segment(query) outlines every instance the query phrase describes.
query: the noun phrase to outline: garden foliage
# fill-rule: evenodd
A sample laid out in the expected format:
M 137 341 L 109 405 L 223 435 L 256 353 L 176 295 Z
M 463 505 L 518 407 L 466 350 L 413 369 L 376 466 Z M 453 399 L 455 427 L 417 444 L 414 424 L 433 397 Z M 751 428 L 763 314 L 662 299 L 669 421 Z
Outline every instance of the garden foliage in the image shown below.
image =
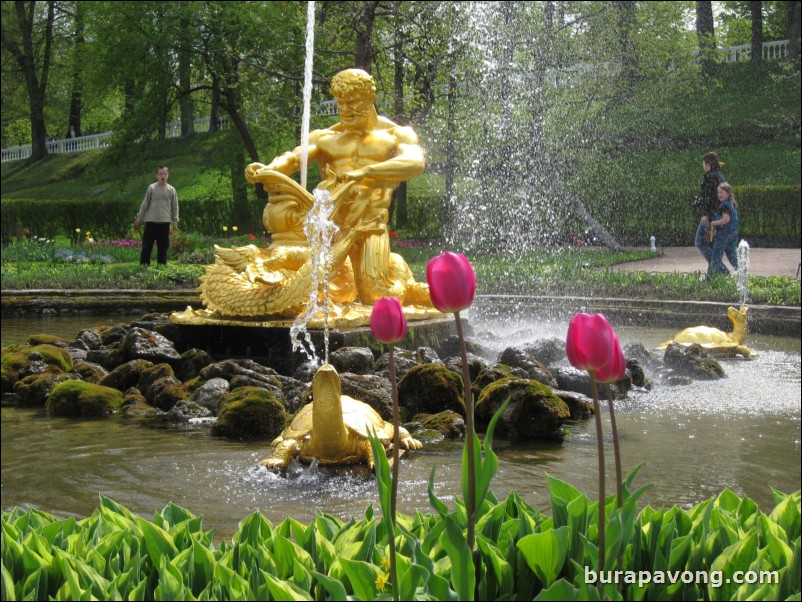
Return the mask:
M 624 571 L 670 572 L 664 583 L 605 585 L 600 593 L 597 584 L 585 584 L 585 567 L 596 567 L 597 503 L 565 482 L 550 478 L 551 517 L 530 507 L 514 492 L 499 503 L 489 490 L 477 510 L 478 561 L 474 566 L 464 540 L 465 510 L 460 500 L 452 512 L 433 497 L 437 512 L 398 517 L 396 536 L 400 599 L 472 600 L 475 591 L 484 600 L 525 599 L 598 599 L 599 593 L 611 599 L 650 600 L 773 600 L 800 599 L 800 492 L 789 495 L 774 492 L 775 508 L 766 515 L 747 497 L 740 497 L 728 490 L 690 509 L 635 507 L 644 488 L 632 491 L 633 472 L 625 483 L 625 504 L 618 510 L 613 496 L 607 499 L 608 524 L 607 567 L 614 570 L 620 554 Z M 18 508 L 2 515 L 2 599 L 151 599 L 220 600 L 279 599 L 305 600 L 390 599 L 387 577 L 388 523 L 376 518 L 372 505 L 362 518 L 345 521 L 323 513 L 307 525 L 289 518 L 274 526 L 258 512 L 244 518 L 232 538 L 215 546 L 212 532 L 203 529 L 202 519 L 171 503 L 148 521 L 102 495 L 98 509 L 88 519 L 59 519 L 38 510 Z M 685 571 L 721 571 L 725 581 L 739 571 L 778 571 L 776 584 L 686 583 L 679 577 Z

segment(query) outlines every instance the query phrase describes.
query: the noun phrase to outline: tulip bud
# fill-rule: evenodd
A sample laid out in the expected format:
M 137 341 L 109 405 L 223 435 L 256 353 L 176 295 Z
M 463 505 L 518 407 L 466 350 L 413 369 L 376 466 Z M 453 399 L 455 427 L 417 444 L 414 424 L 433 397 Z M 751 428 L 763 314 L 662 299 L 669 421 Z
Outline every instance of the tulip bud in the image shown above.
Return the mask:
M 570 363 L 577 369 L 596 372 L 604 367 L 614 356 L 614 341 L 617 345 L 617 338 L 611 326 L 603 314 L 578 313 L 570 320 L 566 342 L 566 353 Z
M 375 337 L 380 341 L 386 344 L 394 344 L 403 340 L 407 332 L 407 322 L 400 301 L 394 297 L 381 297 L 375 303 L 371 314 L 370 323 L 371 329 Z
M 443 313 L 455 313 L 467 308 L 472 304 L 476 289 L 476 278 L 471 264 L 464 255 L 451 252 L 444 252 L 427 263 L 427 278 L 431 300 L 434 306 Z
M 614 340 L 612 354 L 608 363 L 596 371 L 595 377 L 598 382 L 603 383 L 610 383 L 618 381 L 626 375 L 626 360 L 616 335 L 613 333 Z

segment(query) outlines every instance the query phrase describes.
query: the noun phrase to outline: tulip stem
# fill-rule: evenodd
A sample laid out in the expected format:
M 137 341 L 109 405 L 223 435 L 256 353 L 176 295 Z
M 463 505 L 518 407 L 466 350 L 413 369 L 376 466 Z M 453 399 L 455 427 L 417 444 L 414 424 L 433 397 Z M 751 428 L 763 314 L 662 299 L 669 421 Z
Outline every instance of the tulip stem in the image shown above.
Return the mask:
M 393 421 L 394 431 L 393 435 L 392 464 L 391 512 L 393 525 L 396 523 L 396 507 L 400 461 L 399 457 L 400 451 L 400 425 L 398 397 L 396 378 L 396 368 L 394 354 L 394 344 L 389 345 L 389 364 L 390 378 L 392 390 L 393 414 Z
M 461 351 L 464 391 L 466 434 L 466 445 L 468 460 L 468 481 L 466 505 L 467 521 L 467 544 L 473 554 L 475 534 L 474 514 L 475 508 L 475 485 L 474 408 L 467 354 L 462 325 L 459 312 L 454 312 Z
M 614 408 L 614 402 L 610 384 L 607 385 L 608 403 L 613 440 L 616 476 L 617 506 L 620 510 L 623 504 L 622 471 L 620 450 L 618 433 L 616 423 Z
M 599 399 L 597 386 L 594 371 L 589 369 L 594 407 L 597 441 L 597 448 L 599 479 L 599 497 L 598 506 L 599 510 L 598 525 L 598 566 L 599 574 L 602 574 L 605 564 L 605 536 L 606 510 L 605 505 L 606 501 L 605 486 L 605 468 L 604 451 Z M 599 589 L 601 594 L 603 586 L 599 579 Z
M 391 510 L 391 519 L 393 527 L 389 536 L 390 570 L 390 579 L 392 584 L 393 598 L 396 602 L 399 600 L 399 585 L 397 575 L 395 540 L 396 511 L 399 474 L 400 455 L 400 425 L 398 397 L 394 351 L 394 345 L 389 344 L 389 366 L 393 407 L 393 423 L 394 427 L 392 457 Z

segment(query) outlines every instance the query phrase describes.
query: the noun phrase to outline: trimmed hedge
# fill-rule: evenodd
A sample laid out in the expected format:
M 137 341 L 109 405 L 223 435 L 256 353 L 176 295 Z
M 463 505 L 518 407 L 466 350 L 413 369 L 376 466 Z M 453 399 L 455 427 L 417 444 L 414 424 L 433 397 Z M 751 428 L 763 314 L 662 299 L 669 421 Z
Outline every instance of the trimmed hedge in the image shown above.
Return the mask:
M 91 231 L 96 239 L 111 240 L 122 238 L 130 234 L 140 201 L 123 200 L 115 201 L 95 199 L 45 201 L 24 199 L 3 199 L 0 208 L 0 240 L 4 246 L 15 237 L 42 237 L 53 240 L 59 234 L 73 237 L 77 227 L 83 232 Z M 180 226 L 182 230 L 207 235 L 218 234 L 222 225 L 237 225 L 232 223 L 234 204 L 231 199 L 180 200 Z M 248 224 L 238 224 L 244 232 L 249 226 L 256 227 L 261 232 L 261 217 L 264 201 L 250 198 L 245 206 Z
M 629 246 L 644 246 L 649 244 L 649 236 L 654 235 L 661 246 L 692 246 L 699 218 L 691 206 L 698 188 L 654 188 L 646 191 L 613 190 L 603 196 L 587 200 L 587 208 L 596 219 L 611 230 L 621 244 Z M 0 208 L 0 236 L 3 245 L 22 234 L 52 239 L 59 234 L 72 234 L 78 227 L 83 231 L 90 230 L 97 239 L 118 239 L 130 233 L 139 202 L 83 199 L 78 201 L 46 201 L 19 199 L 4 199 Z M 792 186 L 747 186 L 733 187 L 739 210 L 739 235 L 755 247 L 799 247 L 802 234 L 802 219 L 800 186 Z M 243 232 L 249 227 L 261 230 L 261 215 L 265 201 L 249 198 L 244 208 L 247 214 L 247 224 L 232 224 L 233 200 L 181 200 L 181 227 L 183 231 L 209 235 L 219 234 L 222 225 L 238 225 Z M 418 232 L 420 238 L 435 238 L 440 234 L 442 199 L 433 196 L 422 195 L 408 199 L 408 232 Z
M 629 246 L 644 246 L 649 244 L 649 237 L 654 235 L 660 246 L 691 246 L 700 218 L 691 207 L 699 188 L 658 188 L 641 192 L 621 190 L 612 191 L 607 195 L 587 202 L 587 208 L 599 222 L 609 227 L 620 243 Z M 800 186 L 737 186 L 733 188 L 739 211 L 739 237 L 746 239 L 752 246 L 769 247 L 799 247 L 802 234 L 802 213 L 800 209 Z

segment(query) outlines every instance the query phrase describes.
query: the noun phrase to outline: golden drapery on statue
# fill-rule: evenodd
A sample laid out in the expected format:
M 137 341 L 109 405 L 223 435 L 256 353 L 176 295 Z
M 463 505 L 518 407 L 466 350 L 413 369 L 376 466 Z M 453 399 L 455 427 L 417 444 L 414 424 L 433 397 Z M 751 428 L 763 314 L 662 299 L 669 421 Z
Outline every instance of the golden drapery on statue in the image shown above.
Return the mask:
M 422 173 L 425 166 L 424 155 L 414 131 L 377 114 L 374 106 L 375 85 L 371 76 L 362 70 L 348 68 L 332 78 L 331 91 L 339 106 L 340 122 L 330 127 L 310 132 L 307 150 L 309 161 L 317 161 L 323 179 L 317 187 L 331 194 L 333 208 L 329 217 L 339 229 L 330 249 L 328 294 L 334 322 L 366 324 L 373 304 L 381 297 L 397 297 L 407 309 L 410 318 L 440 315 L 432 309 L 427 284 L 416 282 L 405 260 L 391 251 L 387 226 L 392 195 L 399 184 Z M 260 184 L 271 194 L 263 213 L 263 224 L 272 237 L 271 245 L 263 249 L 253 245 L 229 249 L 216 247 L 216 260 L 201 278 L 201 298 L 207 310 L 223 320 L 231 318 L 292 318 L 298 315 L 309 300 L 316 279 L 309 244 L 304 233 L 304 221 L 314 202 L 314 197 L 288 176 L 300 169 L 303 150 L 300 146 L 275 158 L 269 164 L 252 163 L 245 169 L 245 177 L 251 184 Z M 176 316 L 178 322 L 198 322 L 189 310 Z

